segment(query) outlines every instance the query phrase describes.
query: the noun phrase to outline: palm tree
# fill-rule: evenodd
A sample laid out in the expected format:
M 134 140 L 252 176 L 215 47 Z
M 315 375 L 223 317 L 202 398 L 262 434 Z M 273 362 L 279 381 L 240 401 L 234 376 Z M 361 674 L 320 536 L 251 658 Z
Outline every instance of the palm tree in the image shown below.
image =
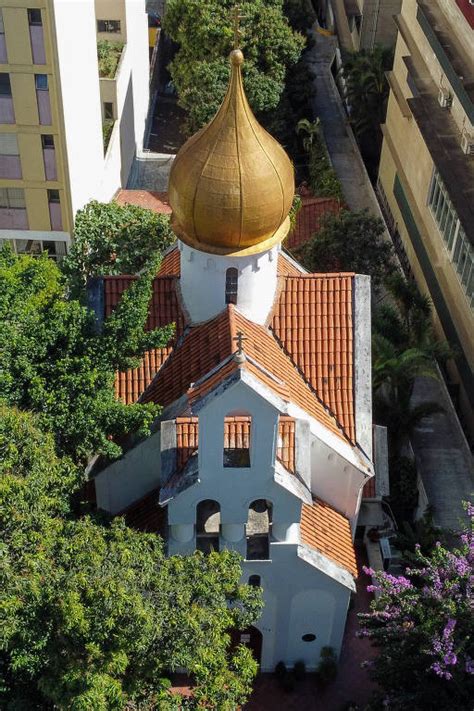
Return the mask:
M 296 132 L 299 136 L 303 134 L 302 142 L 303 148 L 309 154 L 316 138 L 320 136 L 321 128 L 319 116 L 316 120 L 312 121 L 306 118 L 301 119 L 298 123 L 296 128 Z
M 346 97 L 355 131 L 358 135 L 380 131 L 380 125 L 384 120 L 389 91 L 386 73 L 391 67 L 393 58 L 392 51 L 385 47 L 377 46 L 371 51 L 363 50 L 351 54 L 344 64 L 343 71 L 346 82 Z

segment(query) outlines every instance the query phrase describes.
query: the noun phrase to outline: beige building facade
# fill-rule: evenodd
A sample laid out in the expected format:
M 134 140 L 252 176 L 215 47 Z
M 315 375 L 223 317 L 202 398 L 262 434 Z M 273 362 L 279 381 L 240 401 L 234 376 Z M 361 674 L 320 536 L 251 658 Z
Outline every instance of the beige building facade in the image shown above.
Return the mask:
M 377 45 L 392 47 L 396 42 L 397 29 L 394 18 L 400 11 L 402 0 L 320 0 L 320 15 L 328 28 L 337 32 L 341 48 L 347 52 L 366 50 L 370 51 Z
M 142 148 L 148 104 L 148 66 L 147 19 L 144 0 L 0 0 L 0 242 L 9 241 L 16 252 L 38 254 L 45 250 L 56 259 L 66 254 L 71 237 L 76 212 L 91 199 L 109 201 L 119 187 L 125 186 L 134 157 Z M 101 38 L 124 45 L 114 78 L 100 79 L 96 44 Z M 108 143 L 104 143 L 103 131 L 106 117 L 109 123 Z
M 434 320 L 439 335 L 450 343 L 457 357 L 448 364 L 448 373 L 467 432 L 474 441 L 474 106 L 474 31 L 469 18 L 453 0 L 403 0 L 401 12 L 397 19 L 398 34 L 393 71 L 389 73 L 390 92 L 378 182 L 379 197 L 406 273 L 414 276 L 422 291 L 432 299 Z

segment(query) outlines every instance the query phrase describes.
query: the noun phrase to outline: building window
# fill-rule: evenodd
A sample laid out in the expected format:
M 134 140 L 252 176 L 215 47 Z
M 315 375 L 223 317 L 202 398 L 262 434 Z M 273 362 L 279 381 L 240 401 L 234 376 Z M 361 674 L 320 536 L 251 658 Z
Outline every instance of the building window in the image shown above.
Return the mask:
M 265 560 L 269 559 L 270 549 L 270 537 L 272 521 L 272 503 L 264 499 L 259 499 L 252 502 L 249 507 L 247 524 L 246 525 L 246 537 L 247 545 L 246 560 Z
M 238 268 L 228 268 L 226 271 L 225 296 L 225 304 L 237 304 L 238 286 Z
M 35 77 L 35 85 L 37 90 L 43 91 L 47 91 L 48 89 L 48 76 L 45 74 L 36 74 Z
M 28 9 L 28 22 L 30 26 L 40 26 L 42 25 L 42 21 L 41 10 L 39 9 Z
M 111 102 L 104 102 L 104 119 L 107 120 L 114 120 L 114 114 L 113 103 Z
M 199 503 L 196 508 L 196 549 L 207 554 L 213 551 L 219 552 L 219 539 L 221 519 L 220 506 L 218 502 L 213 500 L 204 500 Z
M 8 73 L 0 73 L 0 96 L 12 97 L 11 90 L 10 78 Z
M 49 214 L 50 214 L 51 229 L 55 231 L 62 231 L 63 228 L 62 223 L 62 219 L 60 199 L 59 190 L 53 189 L 48 189 L 47 193 L 48 195 Z
M 248 581 L 248 585 L 252 587 L 261 587 L 261 577 L 258 575 L 251 575 Z
M 466 295 L 471 307 L 474 307 L 474 250 L 468 239 L 462 226 L 442 180 L 437 170 L 435 168 L 428 197 L 428 204 L 432 215 L 437 226 L 454 267 L 461 285 Z
M 224 438 L 223 461 L 223 466 L 231 468 L 246 468 L 250 467 L 250 447 L 252 419 L 250 415 L 244 414 L 226 416 L 224 422 Z
M 33 256 L 37 256 L 44 252 L 46 252 L 50 258 L 58 262 L 67 254 L 67 243 L 63 241 L 33 240 L 25 240 L 21 239 L 11 240 L 0 240 L 0 247 L 4 243 L 8 241 L 16 254 L 27 254 Z
M 97 32 L 102 33 L 121 33 L 121 24 L 120 20 L 97 20 Z
M 45 149 L 54 149 L 54 136 L 50 135 L 43 134 L 41 137 L 42 143 L 42 148 Z
M 0 208 L 13 209 L 25 209 L 25 201 L 24 190 L 20 188 L 0 188 Z
M 57 172 L 55 151 L 54 138 L 52 135 L 47 135 L 43 134 L 41 137 L 45 175 L 47 181 L 53 180 L 57 180 Z
M 6 47 L 5 32 L 4 28 L 3 15 L 1 8 L 0 11 L 0 64 L 6 64 L 8 61 Z
M 21 179 L 22 176 L 19 152 L 17 138 L 16 134 L 4 133 L 0 135 L 0 177 L 7 179 Z
M 0 188 L 0 229 L 28 229 L 28 221 L 25 203 L 25 199 L 24 190 L 20 188 Z

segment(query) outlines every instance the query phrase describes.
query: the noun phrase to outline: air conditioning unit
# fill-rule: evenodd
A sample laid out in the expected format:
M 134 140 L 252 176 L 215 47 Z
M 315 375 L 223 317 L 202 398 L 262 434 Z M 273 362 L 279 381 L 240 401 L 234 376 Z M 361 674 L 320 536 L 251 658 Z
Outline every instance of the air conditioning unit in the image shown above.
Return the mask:
M 438 99 L 439 105 L 443 108 L 447 108 L 451 107 L 452 103 L 452 96 L 448 89 L 444 87 L 440 87 L 439 90 Z
M 464 154 L 469 155 L 474 155 L 474 135 L 466 132 L 461 136 L 461 148 Z

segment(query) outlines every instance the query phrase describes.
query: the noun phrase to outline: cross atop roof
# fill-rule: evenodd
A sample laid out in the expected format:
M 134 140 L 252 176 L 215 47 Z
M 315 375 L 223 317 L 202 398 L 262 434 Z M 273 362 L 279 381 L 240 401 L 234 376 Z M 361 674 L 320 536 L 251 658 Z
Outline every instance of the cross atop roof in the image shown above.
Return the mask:
M 248 341 L 250 339 L 246 337 L 242 331 L 238 331 L 236 336 L 232 339 L 237 345 L 237 350 L 234 357 L 237 362 L 242 362 L 246 360 L 246 357 L 243 349 L 243 345 L 244 341 Z
M 241 10 L 240 5 L 236 4 L 233 11 L 234 19 L 234 38 L 233 49 L 240 49 L 240 40 L 242 33 L 240 29 L 240 20 L 244 18 L 245 16 L 241 14 Z

